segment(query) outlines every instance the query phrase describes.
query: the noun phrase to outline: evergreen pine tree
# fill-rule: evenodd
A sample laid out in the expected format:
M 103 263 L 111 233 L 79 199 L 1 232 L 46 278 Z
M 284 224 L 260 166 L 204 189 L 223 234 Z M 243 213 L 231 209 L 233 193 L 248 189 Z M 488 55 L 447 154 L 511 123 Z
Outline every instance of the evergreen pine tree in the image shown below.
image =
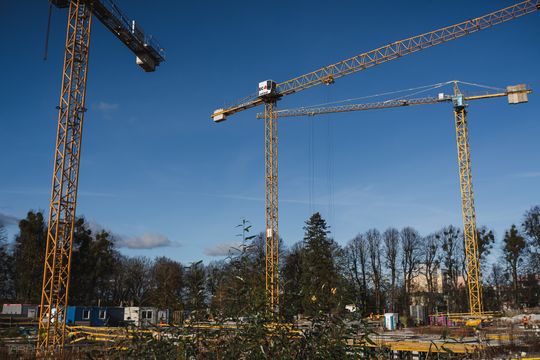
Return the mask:
M 15 238 L 13 253 L 14 284 L 15 290 L 16 300 L 27 303 L 39 303 L 41 297 L 42 277 L 47 234 L 47 228 L 42 213 L 30 211 L 25 219 L 22 219 L 19 223 L 19 232 Z
M 328 313 L 335 308 L 338 303 L 340 280 L 340 276 L 337 265 L 335 261 L 338 247 L 332 239 L 328 237 L 329 231 L 326 222 L 318 212 L 310 217 L 304 228 L 305 231 L 301 264 L 302 269 L 301 274 L 301 289 L 303 296 L 303 309 L 305 314 L 313 316 L 320 312 Z

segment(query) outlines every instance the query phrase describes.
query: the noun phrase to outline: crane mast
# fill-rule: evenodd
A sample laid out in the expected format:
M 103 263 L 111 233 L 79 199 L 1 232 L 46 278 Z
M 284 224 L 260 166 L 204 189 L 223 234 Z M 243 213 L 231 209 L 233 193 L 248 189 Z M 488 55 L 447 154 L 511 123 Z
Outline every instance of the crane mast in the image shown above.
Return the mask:
M 267 294 L 267 305 L 272 314 L 278 312 L 279 300 L 279 268 L 278 264 L 279 256 L 279 240 L 278 217 L 278 134 L 277 127 L 278 123 L 274 110 L 276 104 L 275 100 L 271 99 L 265 103 L 264 122 L 265 120 L 265 171 L 266 195 L 265 199 L 266 209 L 266 268 L 265 274 Z
M 153 71 L 164 59 L 163 50 L 154 42 L 143 43 L 144 33 L 135 31 L 135 25 L 131 32 L 126 33 L 125 28 L 128 22 L 111 0 L 51 0 L 54 5 L 61 8 L 69 7 L 60 100 L 58 108 L 58 124 L 55 149 L 50 203 L 39 318 L 39 327 L 36 348 L 36 357 L 50 357 L 62 351 L 65 340 L 65 322 L 69 296 L 69 288 L 71 272 L 71 260 L 77 200 L 77 195 L 84 115 L 86 111 L 85 102 L 91 29 L 93 14 L 97 14 L 97 18 L 110 24 L 122 22 L 125 26 L 116 25 L 114 33 L 137 55 L 137 63 L 146 71 Z
M 276 310 L 271 304 L 276 303 L 273 299 L 280 296 L 274 293 L 279 283 L 278 272 L 273 270 L 277 263 L 272 258 L 278 254 L 267 251 L 271 249 L 276 249 L 277 245 L 272 243 L 278 240 L 278 200 L 277 195 L 278 184 L 277 169 L 278 159 L 277 154 L 278 140 L 275 113 L 275 103 L 277 99 L 323 84 L 333 84 L 337 79 L 416 52 L 465 36 L 540 10 L 540 0 L 527 0 L 482 16 L 453 25 L 398 41 L 321 68 L 278 84 L 268 81 L 262 83 L 272 83 L 273 103 L 269 105 L 269 98 L 265 95 L 261 96 L 260 83 L 258 95 L 250 95 L 223 108 L 216 109 L 210 116 L 216 122 L 221 122 L 231 115 L 261 105 L 265 105 L 265 135 L 266 201 L 267 248 L 266 259 L 266 288 L 272 313 Z M 269 224 L 272 230 L 270 239 L 268 236 Z
M 482 316 L 483 312 L 482 289 L 482 285 L 478 247 L 476 216 L 472 179 L 471 158 L 470 154 L 469 135 L 467 119 L 466 105 L 456 81 L 454 84 L 454 113 L 456 133 L 461 199 L 461 204 L 463 223 L 463 236 L 465 252 L 465 265 L 467 273 L 467 279 L 469 302 L 469 309 L 471 316 Z
M 68 303 L 70 267 L 77 196 L 77 189 L 83 124 L 85 109 L 85 97 L 92 16 L 87 4 L 79 1 L 70 2 L 60 102 L 51 195 L 41 301 L 37 349 L 39 355 L 47 355 L 48 350 L 62 347 L 65 339 L 65 316 Z

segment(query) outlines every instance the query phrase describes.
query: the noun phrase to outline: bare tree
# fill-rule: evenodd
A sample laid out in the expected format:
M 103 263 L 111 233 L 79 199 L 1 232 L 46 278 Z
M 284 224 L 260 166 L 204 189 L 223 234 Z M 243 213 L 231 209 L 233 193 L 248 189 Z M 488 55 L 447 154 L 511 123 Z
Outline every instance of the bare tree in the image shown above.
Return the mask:
M 495 235 L 493 231 L 484 226 L 477 228 L 478 255 L 482 269 L 485 269 L 485 265 L 487 258 L 491 252 L 492 249 L 495 242 Z
M 11 292 L 11 269 L 12 271 L 11 257 L 8 251 L 7 234 L 4 225 L 0 222 L 0 301 L 5 301 L 10 299 L 12 295 Z
M 182 303 L 181 299 L 182 293 L 182 289 L 184 282 L 184 273 L 182 264 L 166 257 L 160 257 L 155 259 L 151 271 L 152 280 L 154 287 L 152 294 L 152 303 L 160 308 L 167 308 L 176 310 L 182 307 Z
M 394 228 L 388 228 L 383 234 L 384 250 L 385 264 L 388 269 L 390 273 L 390 287 L 389 291 L 390 301 L 390 311 L 395 312 L 396 303 L 396 289 L 398 273 L 398 263 L 399 241 L 399 231 Z
M 421 261 L 422 248 L 421 245 L 421 237 L 417 231 L 410 227 L 405 227 L 400 231 L 400 236 L 402 251 L 402 266 L 404 285 L 404 293 L 405 307 L 408 308 L 410 296 L 412 290 L 412 281 L 418 274 L 419 265 Z
M 452 225 L 444 228 L 435 235 L 440 239 L 442 251 L 440 255 L 440 261 L 444 268 L 446 276 L 445 283 L 446 287 L 445 291 L 448 299 L 448 304 L 451 308 L 452 311 L 456 310 L 456 306 L 462 302 L 459 295 L 460 278 L 463 279 L 464 256 L 463 243 L 463 238 L 460 230 Z
M 368 275 L 367 271 L 368 253 L 368 247 L 366 239 L 363 235 L 359 234 L 353 239 L 349 243 L 346 247 L 345 250 L 347 265 L 349 276 L 355 285 L 355 291 L 357 300 L 362 306 L 365 312 L 367 305 L 367 279 Z
M 127 258 L 123 264 L 125 275 L 125 283 L 126 291 L 129 301 L 136 306 L 146 305 L 149 299 L 151 292 L 152 281 L 151 276 L 151 261 L 146 257 L 135 257 L 133 258 Z
M 201 260 L 193 263 L 188 267 L 184 277 L 185 279 L 185 305 L 187 309 L 191 311 L 191 317 L 197 320 L 201 320 L 205 318 L 206 300 L 206 290 L 205 286 L 206 282 L 206 270 Z
M 436 282 L 437 278 L 437 272 L 439 269 L 440 265 L 438 257 L 440 248 L 440 238 L 435 235 L 437 234 L 430 234 L 424 239 L 423 258 L 423 265 L 421 268 L 426 280 L 428 296 L 427 295 L 428 303 L 428 310 L 432 311 L 434 300 L 433 302 L 433 297 L 434 293 L 438 291 Z
M 118 261 L 118 265 L 116 269 L 111 276 L 111 281 L 112 303 L 117 305 L 123 306 L 132 302 L 128 293 L 127 285 L 128 271 L 126 265 L 128 261 L 128 257 L 119 254 Z
M 523 223 L 522 224 L 523 232 L 527 237 L 531 246 L 530 245 L 529 273 L 537 273 L 540 266 L 540 206 L 536 206 L 528 210 L 524 215 Z
M 371 268 L 371 276 L 374 288 L 375 302 L 376 309 L 377 313 L 380 313 L 382 309 L 381 308 L 382 280 L 381 247 L 381 235 L 379 231 L 375 229 L 371 229 L 366 232 L 365 236 L 367 240 L 368 246 L 369 257 Z
M 508 268 L 512 277 L 513 295 L 514 305 L 519 307 L 519 301 L 520 297 L 519 290 L 519 268 L 523 261 L 523 256 L 527 245 L 524 237 L 520 234 L 515 225 L 512 225 L 510 230 L 506 231 L 503 241 L 504 245 L 503 250 L 505 259 L 508 265 Z
M 488 278 L 488 282 L 493 290 L 493 297 L 484 297 L 491 306 L 490 307 L 494 310 L 501 310 L 503 301 L 503 290 L 507 287 L 508 281 L 507 275 L 502 265 L 495 263 L 492 266 L 491 272 Z
M 535 206 L 529 210 L 525 213 L 523 222 L 522 226 L 525 234 L 531 239 L 532 244 L 536 247 L 540 247 L 540 206 Z

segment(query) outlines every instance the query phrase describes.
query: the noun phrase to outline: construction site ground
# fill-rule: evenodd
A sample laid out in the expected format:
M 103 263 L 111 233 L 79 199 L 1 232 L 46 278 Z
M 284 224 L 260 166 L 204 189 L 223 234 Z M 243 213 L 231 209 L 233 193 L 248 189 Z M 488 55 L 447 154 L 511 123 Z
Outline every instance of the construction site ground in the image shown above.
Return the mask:
M 519 321 L 523 317 L 505 318 L 499 319 L 481 329 L 477 329 L 465 326 L 448 327 L 434 326 L 422 326 L 392 331 L 383 330 L 376 322 L 371 323 L 370 343 L 363 343 L 361 334 L 346 340 L 350 346 L 367 346 L 396 352 L 433 354 L 438 353 L 470 354 L 482 352 L 487 352 L 491 354 L 515 352 L 524 358 L 540 357 L 540 328 L 536 321 L 525 326 Z M 128 339 L 138 332 L 151 333 L 156 336 L 162 336 L 174 328 L 179 329 L 198 331 L 234 331 L 238 328 L 238 324 L 232 322 L 224 324 L 204 323 L 190 324 L 186 326 L 170 327 L 166 326 L 147 329 L 77 326 L 69 327 L 69 342 L 73 345 L 87 346 L 93 344 L 104 343 L 108 344 Z M 13 350 L 27 350 L 35 344 L 35 323 L 20 323 L 14 322 L 12 328 L 3 335 L 2 343 Z M 297 335 L 310 325 L 303 322 L 295 330 L 291 330 L 291 334 Z M 4 321 L 4 331 L 8 324 Z

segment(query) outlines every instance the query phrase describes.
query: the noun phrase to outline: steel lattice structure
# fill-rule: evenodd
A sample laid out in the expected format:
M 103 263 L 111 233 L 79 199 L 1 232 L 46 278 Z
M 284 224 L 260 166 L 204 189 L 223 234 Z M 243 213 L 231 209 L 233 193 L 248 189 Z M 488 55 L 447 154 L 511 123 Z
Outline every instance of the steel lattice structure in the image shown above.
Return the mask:
M 445 95 L 435 97 L 431 96 L 419 98 L 411 98 L 397 99 L 367 103 L 359 103 L 344 105 L 312 107 L 304 107 L 278 110 L 273 113 L 276 118 L 310 116 L 315 116 L 333 113 L 340 113 L 362 111 L 380 109 L 394 108 L 411 106 L 453 102 L 454 96 L 443 94 Z M 510 89 L 504 92 L 480 94 L 482 95 L 463 96 L 464 101 L 487 99 L 509 96 L 513 94 L 529 94 L 533 91 L 524 87 L 518 86 L 520 89 Z M 256 119 L 264 119 L 265 113 L 256 113 Z
M 442 98 L 428 97 L 409 99 L 399 99 L 369 103 L 363 103 L 343 105 L 320 107 L 306 107 L 278 110 L 274 113 L 276 118 L 290 117 L 313 116 L 332 113 L 339 113 L 388 108 L 392 108 L 416 105 L 429 104 L 440 102 L 445 102 L 453 100 L 451 96 L 446 95 Z M 256 118 L 259 119 L 264 119 L 264 113 L 257 113 Z
M 45 355 L 47 351 L 56 351 L 63 346 L 65 338 L 65 315 L 68 303 L 70 268 L 70 264 L 77 197 L 77 189 L 83 121 L 85 110 L 85 96 L 92 15 L 85 3 L 72 1 L 69 8 L 68 24 L 59 110 L 58 125 L 49 215 L 48 228 L 39 323 L 38 342 L 37 346 L 38 354 Z
M 438 45 L 523 16 L 535 12 L 540 9 L 540 0 L 527 0 L 482 16 L 453 25 L 395 42 L 327 66 L 284 82 L 277 85 L 273 97 L 274 102 L 281 97 L 299 92 L 312 87 L 323 84 L 332 84 L 338 78 L 364 70 L 389 61 L 397 59 L 409 54 Z M 216 109 L 211 116 L 216 122 L 224 121 L 230 115 L 267 103 L 268 97 L 257 95 L 249 95 L 241 100 L 231 104 L 224 108 Z M 277 191 L 278 181 L 277 176 L 273 177 L 271 182 L 268 181 L 268 172 L 269 164 L 266 163 L 266 197 L 267 201 L 266 224 L 273 224 L 277 230 L 278 214 Z M 267 293 L 272 294 L 269 284 L 279 284 L 278 272 L 269 273 L 268 263 L 274 255 L 267 251 L 267 267 L 266 281 Z M 275 140 L 277 136 L 277 128 L 267 129 L 270 124 L 275 125 L 275 115 L 271 115 L 274 120 L 269 122 L 268 109 L 265 107 L 265 134 L 275 133 Z M 277 139 L 274 145 L 276 156 L 271 157 L 272 162 L 271 166 L 277 175 Z M 275 194 L 276 199 L 270 212 L 267 204 L 269 197 Z M 270 159 L 266 153 L 268 149 L 267 141 L 265 141 L 265 151 L 266 162 Z M 275 280 L 268 282 L 268 276 L 276 276 Z M 275 103 L 270 111 L 275 113 Z M 272 300 L 267 303 L 272 304 Z M 275 307 L 270 310 L 275 311 Z M 273 241 L 276 239 L 266 240 Z M 267 242 L 267 250 L 269 246 Z
M 265 272 L 268 308 L 270 309 L 272 314 L 276 313 L 279 305 L 279 278 L 278 274 L 279 244 L 278 213 L 278 141 L 277 120 L 274 110 L 276 104 L 274 99 L 265 103 L 265 111 L 264 115 L 265 127 L 265 171 L 266 195 L 265 199 L 266 209 L 266 270 Z
M 163 51 L 155 42 L 146 42 L 144 33 L 132 22 L 132 26 L 111 0 L 50 0 L 53 5 L 62 8 L 69 7 L 66 37 L 60 101 L 58 108 L 58 125 L 55 150 L 45 258 L 39 319 L 39 328 L 36 347 L 36 357 L 52 357 L 63 350 L 65 339 L 65 322 L 68 303 L 74 225 L 76 213 L 78 181 L 84 115 L 86 111 L 85 105 L 91 26 L 93 13 L 125 44 L 137 55 L 137 63 L 146 71 L 152 71 L 164 60 Z
M 461 197 L 461 204 L 463 223 L 463 236 L 465 252 L 465 265 L 467 273 L 467 280 L 469 300 L 469 311 L 472 316 L 481 316 L 483 313 L 482 290 L 482 285 L 478 247 L 476 216 L 473 187 L 468 125 L 467 120 L 467 113 L 465 109 L 465 103 L 455 103 L 454 108 L 458 162 Z M 454 96 L 460 96 L 461 93 L 456 83 L 454 89 Z

